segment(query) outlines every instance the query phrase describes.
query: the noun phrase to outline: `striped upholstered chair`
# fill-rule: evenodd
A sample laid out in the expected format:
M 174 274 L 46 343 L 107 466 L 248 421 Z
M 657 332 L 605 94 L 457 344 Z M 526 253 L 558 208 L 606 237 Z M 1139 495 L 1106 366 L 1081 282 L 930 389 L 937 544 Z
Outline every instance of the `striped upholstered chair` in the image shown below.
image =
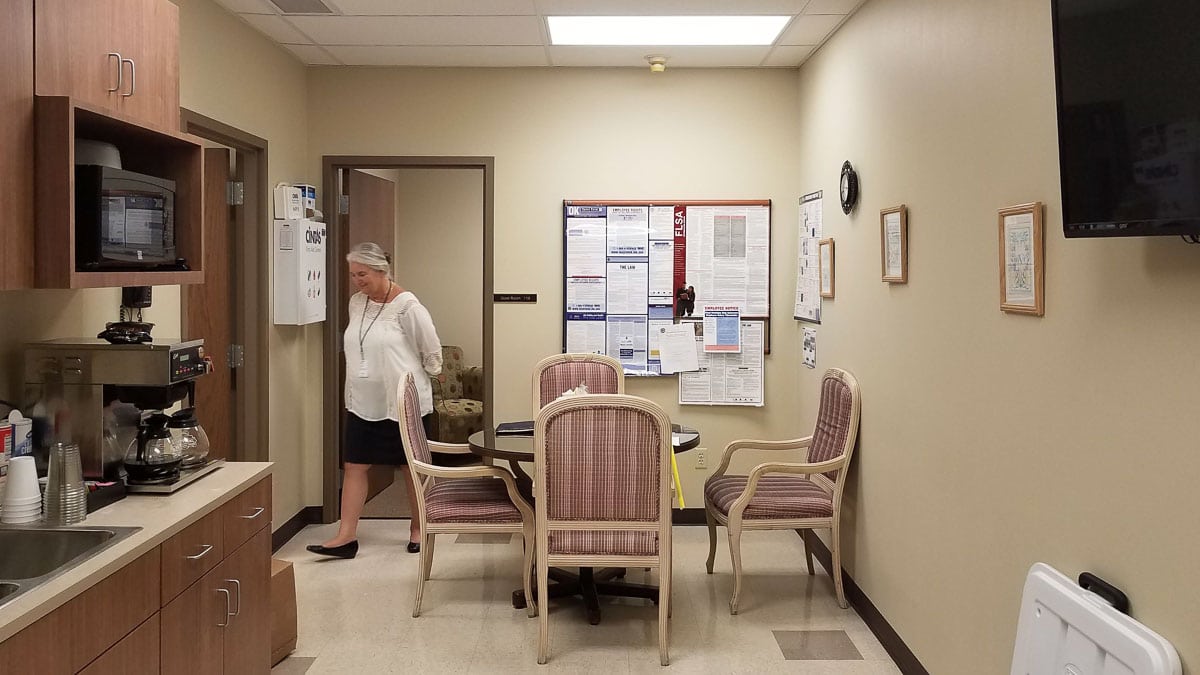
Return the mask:
M 669 419 L 657 404 L 642 398 L 625 395 L 587 395 L 552 401 L 540 410 L 535 421 L 537 544 L 537 580 L 540 617 L 538 663 L 546 663 L 549 655 L 548 580 L 550 566 L 573 566 L 653 567 L 659 569 L 659 648 L 661 665 L 669 665 L 668 634 L 671 599 L 671 543 L 670 460 L 672 449 Z
M 846 609 L 841 572 L 840 539 L 841 504 L 848 466 L 853 452 L 859 423 L 861 402 L 857 381 L 849 372 L 830 368 L 823 376 L 819 410 L 813 435 L 796 440 L 776 441 L 737 440 L 726 446 L 720 466 L 705 484 L 704 497 L 710 544 L 706 571 L 712 575 L 716 548 L 716 527 L 718 523 L 726 526 L 735 579 L 729 612 L 737 614 L 742 580 L 741 541 L 742 530 L 792 529 L 831 529 L 832 576 L 839 605 Z M 732 455 L 742 449 L 785 451 L 806 450 L 803 462 L 772 462 L 760 464 L 747 475 L 726 474 Z M 812 554 L 805 542 L 805 550 L 809 575 L 814 573 Z
M 589 394 L 624 394 L 624 372 L 619 360 L 606 355 L 574 353 L 565 353 L 546 357 L 536 364 L 533 371 L 533 414 L 568 390 L 576 388 L 581 384 L 586 385 Z
M 408 373 L 401 384 L 400 409 L 400 429 L 405 453 L 413 474 L 422 539 L 413 617 L 419 616 L 424 584 L 429 576 L 433 559 L 436 534 L 465 533 L 517 533 L 523 535 L 524 559 L 521 571 L 526 597 L 531 597 L 530 577 L 532 568 L 534 537 L 534 515 L 531 507 L 519 494 L 512 474 L 498 467 L 488 466 L 444 467 L 432 464 L 430 444 L 426 437 L 420 413 L 420 403 L 413 376 Z M 529 616 L 533 617 L 537 607 L 529 602 Z

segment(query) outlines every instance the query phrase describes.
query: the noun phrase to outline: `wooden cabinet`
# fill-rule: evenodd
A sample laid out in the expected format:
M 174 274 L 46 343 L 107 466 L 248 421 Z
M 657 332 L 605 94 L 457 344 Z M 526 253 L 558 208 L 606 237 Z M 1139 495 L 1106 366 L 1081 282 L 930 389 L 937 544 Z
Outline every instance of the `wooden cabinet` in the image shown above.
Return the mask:
M 271 545 L 269 528 L 263 528 L 218 567 L 218 580 L 232 593 L 234 606 L 224 631 L 223 657 L 224 673 L 266 673 L 270 671 L 271 616 L 270 597 L 270 552 Z
M 36 51 L 36 94 L 70 96 L 104 110 L 119 113 L 157 128 L 179 131 L 178 24 L 178 7 L 166 0 L 37 0 L 35 21 Z
M 213 512 L 186 528 L 163 543 L 161 547 L 162 605 L 165 606 L 185 589 L 201 578 L 206 573 L 218 565 L 225 556 L 225 549 L 222 538 L 222 517 L 220 512 Z
M 81 675 L 151 675 L 159 671 L 160 615 L 155 613 L 141 625 L 81 671 Z
M 264 527 L 270 524 L 272 516 L 271 510 L 272 498 L 270 479 L 263 479 L 224 505 L 222 511 L 224 547 L 227 552 L 233 551 Z
M 163 607 L 161 614 L 161 633 L 160 664 L 162 673 L 185 673 L 189 675 L 218 675 L 223 672 L 223 624 L 227 622 L 224 594 L 218 592 L 213 580 L 218 577 L 211 571 Z
M 33 64 L 33 0 L 9 0 L 0 4 L 0 62 L 5 64 L 4 76 L 0 78 L 0 209 L 5 214 L 0 223 L 0 239 L 5 243 L 0 249 L 0 290 L 32 287 L 34 280 L 34 233 L 33 170 L 34 106 L 32 94 L 34 77 Z

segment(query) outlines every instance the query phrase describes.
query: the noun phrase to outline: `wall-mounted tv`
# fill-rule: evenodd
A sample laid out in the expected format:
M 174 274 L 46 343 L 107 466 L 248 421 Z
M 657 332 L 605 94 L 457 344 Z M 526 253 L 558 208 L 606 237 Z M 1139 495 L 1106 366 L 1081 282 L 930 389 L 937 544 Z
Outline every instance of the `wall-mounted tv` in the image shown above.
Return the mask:
M 1061 180 L 1065 236 L 1072 237 L 1171 235 L 1200 235 L 1200 0 L 1052 0 Z

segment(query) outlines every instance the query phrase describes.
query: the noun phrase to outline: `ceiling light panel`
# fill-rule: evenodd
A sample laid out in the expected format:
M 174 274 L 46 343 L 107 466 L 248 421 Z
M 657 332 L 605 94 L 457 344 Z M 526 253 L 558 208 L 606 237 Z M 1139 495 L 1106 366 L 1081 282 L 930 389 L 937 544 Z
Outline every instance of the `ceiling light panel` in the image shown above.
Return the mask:
M 659 46 L 684 45 L 770 45 L 790 20 L 791 16 L 548 16 L 547 20 L 552 45 L 636 45 Z
M 546 16 L 656 16 L 701 15 L 708 16 L 725 15 L 734 10 L 739 15 L 793 15 L 801 13 L 810 4 L 810 0 L 738 0 L 734 2 L 727 0 L 587 0 L 536 0 L 539 13 Z

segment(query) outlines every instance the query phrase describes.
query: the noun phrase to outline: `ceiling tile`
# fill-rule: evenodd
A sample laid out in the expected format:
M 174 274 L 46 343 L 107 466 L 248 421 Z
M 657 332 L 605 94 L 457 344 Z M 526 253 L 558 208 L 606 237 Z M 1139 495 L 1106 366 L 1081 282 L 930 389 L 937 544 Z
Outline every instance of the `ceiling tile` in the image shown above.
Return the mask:
M 415 17 L 343 17 L 339 16 L 327 17 L 297 16 L 289 18 L 293 24 L 320 45 L 410 45 L 423 46 L 442 45 L 453 46 L 476 45 L 543 45 L 540 19 L 531 16 Z
M 327 48 L 332 55 L 347 65 L 356 66 L 467 67 L 523 67 L 547 65 L 544 48 L 539 46 L 457 46 L 453 47 L 435 46 L 386 46 L 374 47 L 352 46 L 332 46 Z
M 310 40 L 290 24 L 287 19 L 274 15 L 245 14 L 241 16 L 250 24 L 277 42 L 283 44 L 310 44 Z
M 850 14 L 865 0 L 812 0 L 804 10 L 804 14 Z
M 795 67 L 800 65 L 813 52 L 815 48 L 811 46 L 781 46 L 773 49 L 761 65 L 773 67 Z
M 835 29 L 844 18 L 844 15 L 802 15 L 795 18 L 778 41 L 778 45 L 818 45 Z
M 297 56 L 303 62 L 308 65 L 342 65 L 339 61 L 328 54 L 323 48 L 314 45 L 292 44 L 285 44 L 283 46 Z
M 367 15 L 376 16 L 399 15 L 457 16 L 470 15 L 536 15 L 535 0 L 325 0 L 331 7 L 335 7 L 346 15 Z
M 673 15 L 723 16 L 728 15 L 790 15 L 800 13 L 811 0 L 740 0 L 736 2 L 716 0 L 602 0 L 598 1 L 566 0 L 537 0 L 537 7 L 542 15 L 648 16 Z
M 766 46 L 673 46 L 669 48 L 637 46 L 551 46 L 550 51 L 552 65 L 572 67 L 624 67 L 649 68 L 645 56 L 650 55 L 667 55 L 667 71 L 676 68 L 758 67 L 771 48 Z
M 265 0 L 217 0 L 218 3 L 231 11 L 238 13 L 272 14 L 276 13 L 275 7 Z

